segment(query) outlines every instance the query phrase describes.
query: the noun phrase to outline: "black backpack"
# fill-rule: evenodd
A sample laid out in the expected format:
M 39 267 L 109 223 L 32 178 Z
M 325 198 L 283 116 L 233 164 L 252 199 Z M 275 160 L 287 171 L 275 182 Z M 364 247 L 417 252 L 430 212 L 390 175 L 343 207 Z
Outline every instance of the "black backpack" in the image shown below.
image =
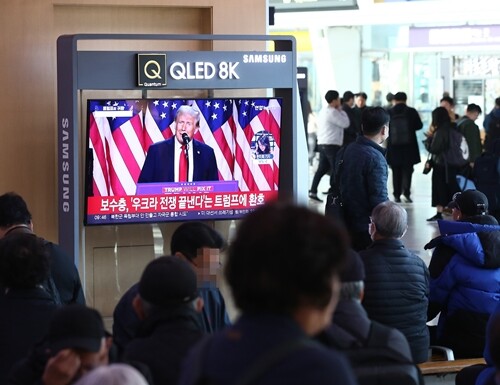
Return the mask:
M 461 132 L 454 128 L 450 128 L 449 133 L 449 143 L 448 148 L 443 154 L 444 159 L 447 165 L 458 167 L 463 167 L 468 163 L 469 157 L 469 148 L 466 140 L 464 136 Z
M 344 346 L 330 334 L 326 340 L 322 339 L 323 342 L 337 349 L 346 355 L 350 363 L 359 385 L 384 385 L 388 384 L 409 385 L 424 385 L 424 380 L 418 365 L 404 358 L 397 352 L 389 348 L 387 342 L 392 329 L 372 320 L 369 336 L 363 346 Z
M 397 114 L 391 115 L 390 122 L 390 132 L 389 139 L 391 144 L 397 146 L 410 144 L 412 140 L 412 134 L 411 125 L 408 118 L 407 113 L 407 109 L 408 108 L 404 107 L 401 112 Z

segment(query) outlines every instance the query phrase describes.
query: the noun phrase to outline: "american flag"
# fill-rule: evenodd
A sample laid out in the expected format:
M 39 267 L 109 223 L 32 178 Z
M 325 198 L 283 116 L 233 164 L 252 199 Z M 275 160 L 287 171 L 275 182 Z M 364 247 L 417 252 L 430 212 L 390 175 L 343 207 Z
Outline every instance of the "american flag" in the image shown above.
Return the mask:
M 134 195 L 138 178 L 150 144 L 173 137 L 175 130 L 175 114 L 181 105 L 188 104 L 200 112 L 200 126 L 194 138 L 212 147 L 215 152 L 220 180 L 237 180 L 240 191 L 277 191 L 279 178 L 280 139 L 281 121 L 281 101 L 277 99 L 204 99 L 190 100 L 174 99 L 91 101 L 89 105 L 89 146 L 93 154 L 93 196 Z M 269 136 L 272 147 L 271 155 L 262 159 L 255 156 L 256 138 L 263 135 Z

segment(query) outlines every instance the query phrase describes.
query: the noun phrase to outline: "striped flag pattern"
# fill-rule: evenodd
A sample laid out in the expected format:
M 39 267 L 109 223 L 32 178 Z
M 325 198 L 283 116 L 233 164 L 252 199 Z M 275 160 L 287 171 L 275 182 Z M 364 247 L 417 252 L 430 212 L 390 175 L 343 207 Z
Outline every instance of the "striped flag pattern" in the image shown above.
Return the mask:
M 277 191 L 279 182 L 280 137 L 281 123 L 281 99 L 261 99 L 251 98 L 249 99 L 204 99 L 188 100 L 178 99 L 134 100 L 97 100 L 89 102 L 89 147 L 93 155 L 92 162 L 92 190 L 94 196 L 135 195 L 137 181 L 149 147 L 153 143 L 173 137 L 175 131 L 175 115 L 180 105 L 189 104 L 200 113 L 200 126 L 194 138 L 212 147 L 215 152 L 220 180 L 238 180 L 239 191 Z M 272 152 L 270 156 L 260 157 L 256 155 L 256 139 L 263 135 L 270 139 Z M 120 113 L 110 112 L 106 112 L 106 107 L 120 108 Z

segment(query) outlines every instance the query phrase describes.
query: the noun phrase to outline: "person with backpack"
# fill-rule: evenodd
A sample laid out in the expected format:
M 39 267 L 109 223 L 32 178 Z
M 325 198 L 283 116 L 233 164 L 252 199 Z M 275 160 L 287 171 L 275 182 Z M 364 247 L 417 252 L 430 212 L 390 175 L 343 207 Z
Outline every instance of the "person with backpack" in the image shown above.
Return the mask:
M 316 339 L 330 348 L 339 350 L 347 356 L 360 385 L 392 383 L 398 378 L 398 385 L 415 385 L 424 383 L 418 368 L 414 363 L 409 345 L 406 338 L 399 330 L 371 320 L 368 316 L 361 303 L 364 296 L 364 290 L 365 270 L 363 262 L 357 252 L 349 250 L 347 261 L 340 275 L 341 285 L 339 301 L 332 318 L 332 323 Z
M 394 97 L 394 106 L 388 111 L 390 116 L 390 135 L 387 142 L 387 162 L 392 170 L 393 192 L 395 202 L 400 203 L 402 193 L 407 203 L 412 203 L 411 194 L 411 182 L 414 169 L 414 165 L 420 163 L 421 161 L 416 135 L 416 131 L 422 129 L 423 125 L 418 112 L 413 108 L 406 105 L 407 95 L 403 92 L 397 92 Z
M 467 106 L 465 115 L 457 121 L 457 127 L 464 136 L 467 142 L 468 147 L 469 151 L 469 161 L 471 168 L 474 167 L 474 163 L 477 158 L 481 155 L 482 151 L 482 147 L 479 128 L 475 122 L 478 118 L 482 111 L 480 106 L 476 104 L 472 103 Z
M 432 155 L 433 168 L 432 171 L 432 207 L 436 207 L 436 214 L 426 221 L 434 221 L 443 219 L 442 214 L 443 210 L 456 192 L 460 191 L 456 178 L 459 171 L 469 160 L 462 160 L 465 162 L 460 166 L 454 163 L 457 162 L 457 153 L 461 153 L 460 145 L 451 139 L 457 134 L 463 138 L 456 128 L 455 124 L 451 122 L 451 118 L 447 109 L 443 107 L 438 107 L 432 111 L 432 126 L 434 129 L 430 138 L 430 144 L 427 149 Z M 455 154 L 453 157 L 448 153 Z
M 483 123 L 483 127 L 486 133 L 484 144 L 485 151 L 491 151 L 493 144 L 495 140 L 500 138 L 500 97 L 495 99 L 495 105 L 489 114 L 487 114 L 485 118 Z

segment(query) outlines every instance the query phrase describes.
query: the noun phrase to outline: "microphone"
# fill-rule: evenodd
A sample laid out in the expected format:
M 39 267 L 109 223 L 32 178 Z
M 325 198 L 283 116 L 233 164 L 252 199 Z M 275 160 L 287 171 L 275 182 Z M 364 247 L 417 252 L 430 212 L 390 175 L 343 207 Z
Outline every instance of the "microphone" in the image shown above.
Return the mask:
M 181 134 L 183 142 L 186 146 L 190 141 L 190 138 L 189 137 L 186 133 L 183 133 Z

